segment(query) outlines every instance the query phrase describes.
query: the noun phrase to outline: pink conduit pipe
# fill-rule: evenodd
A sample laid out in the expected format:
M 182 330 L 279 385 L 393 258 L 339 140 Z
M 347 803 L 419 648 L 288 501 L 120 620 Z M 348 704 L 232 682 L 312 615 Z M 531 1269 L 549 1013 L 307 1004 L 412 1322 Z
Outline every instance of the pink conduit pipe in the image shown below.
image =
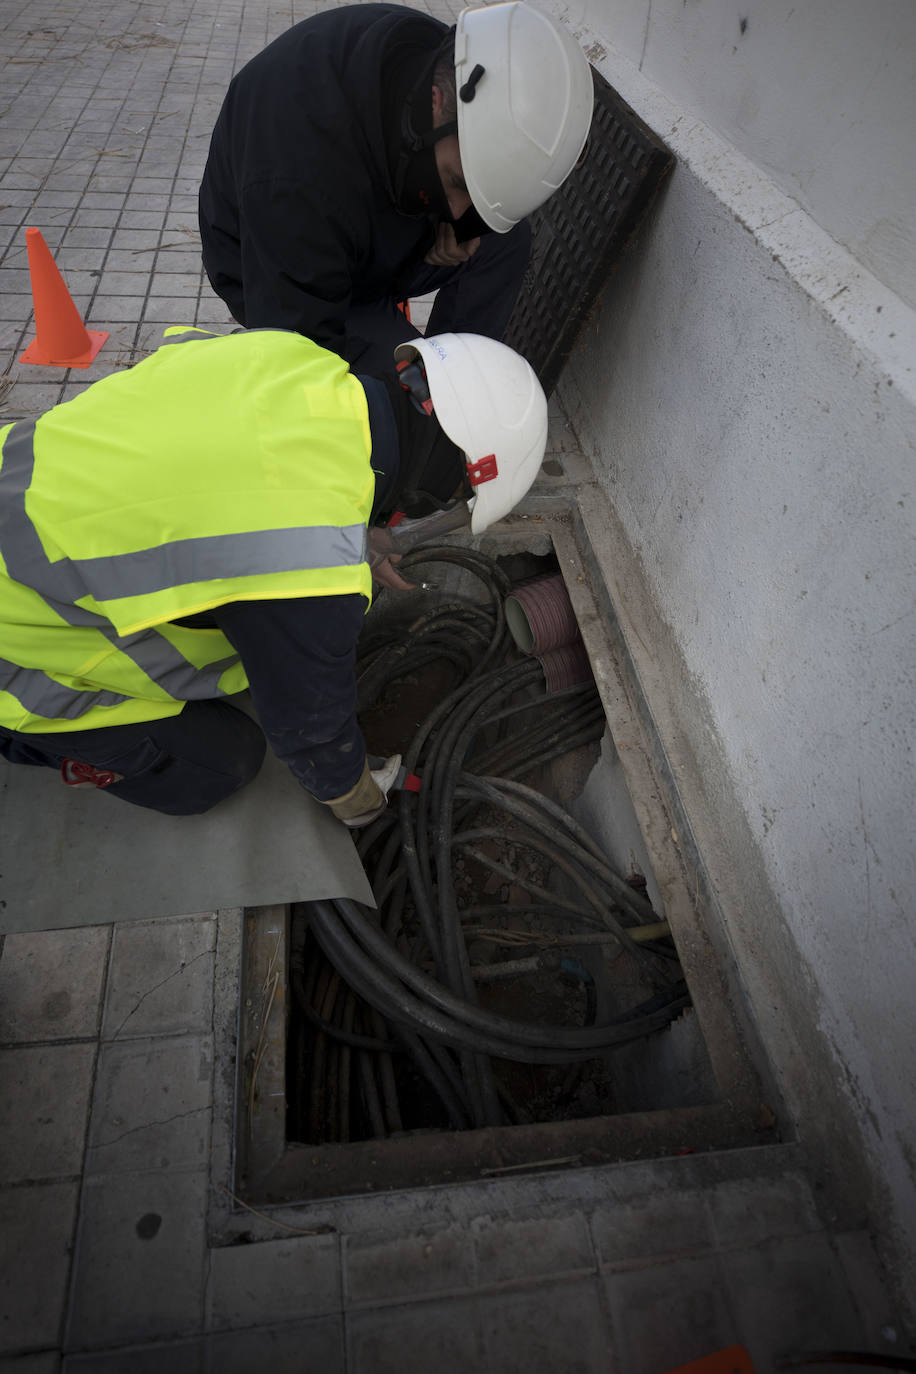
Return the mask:
M 548 693 L 554 693 L 588 680 L 591 676 L 591 667 L 562 575 L 556 574 L 542 577 L 518 585 L 506 600 L 505 609 L 507 623 L 515 643 L 523 652 L 537 657 L 543 669 Z
M 562 576 L 558 574 L 538 578 L 519 584 L 507 598 L 505 604 L 506 619 L 516 645 L 525 653 L 539 654 L 572 642 L 579 634 L 578 626 Z
M 586 681 L 592 678 L 591 665 L 583 642 L 580 637 L 569 645 L 563 645 L 536 656 L 544 672 L 547 693 L 552 694 Z

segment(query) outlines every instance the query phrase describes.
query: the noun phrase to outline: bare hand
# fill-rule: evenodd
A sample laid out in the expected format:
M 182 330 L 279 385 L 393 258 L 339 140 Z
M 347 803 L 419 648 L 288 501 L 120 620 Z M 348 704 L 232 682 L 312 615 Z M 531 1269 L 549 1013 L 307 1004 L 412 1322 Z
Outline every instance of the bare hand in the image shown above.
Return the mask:
M 438 226 L 435 244 L 424 257 L 425 264 L 441 267 L 450 267 L 459 266 L 470 259 L 479 247 L 480 239 L 474 238 L 460 244 L 456 241 L 453 224 L 443 220 Z
M 409 582 L 398 573 L 394 565 L 400 561 L 402 555 L 393 551 L 394 547 L 390 532 L 383 526 L 370 526 L 368 533 L 368 546 L 367 553 L 373 582 L 392 590 L 399 591 L 416 590 L 415 584 Z
M 401 560 L 401 554 L 393 554 L 382 559 L 372 567 L 371 572 L 373 581 L 390 590 L 399 591 L 413 591 L 417 589 L 417 584 L 409 582 L 398 573 L 394 565 Z

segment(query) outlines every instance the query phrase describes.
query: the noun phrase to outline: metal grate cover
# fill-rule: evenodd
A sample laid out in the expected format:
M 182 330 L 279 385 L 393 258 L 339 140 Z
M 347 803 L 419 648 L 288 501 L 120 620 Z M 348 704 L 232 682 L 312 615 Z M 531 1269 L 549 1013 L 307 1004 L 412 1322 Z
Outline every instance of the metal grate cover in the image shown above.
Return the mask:
M 533 243 L 531 262 L 503 340 L 530 361 L 548 395 L 553 390 L 588 312 L 674 162 L 671 152 L 594 69 L 595 111 L 584 159 L 559 190 L 531 216 Z

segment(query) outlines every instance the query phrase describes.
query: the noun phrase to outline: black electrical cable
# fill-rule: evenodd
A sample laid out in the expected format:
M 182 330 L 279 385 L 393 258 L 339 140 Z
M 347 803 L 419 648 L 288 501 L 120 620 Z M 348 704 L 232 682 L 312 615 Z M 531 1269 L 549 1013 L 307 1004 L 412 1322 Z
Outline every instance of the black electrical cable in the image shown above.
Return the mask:
M 312 924 L 319 943 L 350 984 L 388 1019 L 412 1026 L 435 1039 L 476 1054 L 535 1064 L 560 1064 L 599 1057 L 613 1047 L 665 1027 L 678 1012 L 689 1004 L 689 997 L 677 998 L 659 1011 L 618 1026 L 601 1028 L 601 1044 L 578 1048 L 534 1047 L 471 1028 L 419 998 L 365 955 L 337 922 L 324 920 L 325 913 Z
M 337 899 L 333 903 L 319 901 L 311 904 L 313 929 L 325 939 L 329 928 L 344 928 L 356 950 L 354 962 L 385 970 L 413 998 L 423 998 L 430 1007 L 482 1036 L 490 1035 L 504 1043 L 514 1042 L 519 1046 L 539 1049 L 601 1052 L 607 1046 L 632 1037 L 636 1019 L 620 1017 L 601 1027 L 583 1028 L 549 1026 L 507 1017 L 462 999 L 405 959 L 355 903 L 345 899 Z M 682 999 L 674 997 L 671 1006 Z
M 358 708 L 365 711 L 398 682 L 439 661 L 460 677 L 424 718 L 404 753 L 404 765 L 424 780 L 419 794 L 400 793 L 395 804 L 355 839 L 372 881 L 378 913 L 346 901 L 309 903 L 310 934 L 350 989 L 373 1009 L 378 1036 L 361 1036 L 347 1002 L 316 1039 L 333 1038 L 339 1071 L 329 1102 L 346 1134 L 349 1048 L 357 1049 L 356 1072 L 372 1130 L 394 1121 L 390 1100 L 383 1105 L 372 1085 L 380 1074 L 389 1100 L 392 1085 L 389 1035 L 396 1038 L 456 1129 L 504 1120 L 499 1103 L 507 1100 L 505 1085 L 492 1077 L 491 1058 L 531 1064 L 579 1064 L 608 1055 L 615 1046 L 664 1028 L 689 1002 L 685 984 L 673 982 L 672 952 L 631 940 L 627 928 L 659 919 L 648 902 L 611 868 L 600 848 L 569 814 L 518 779 L 579 745 L 597 742 L 607 729 L 603 706 L 592 682 L 547 694 L 542 666 L 533 658 L 519 658 L 508 633 L 503 605 L 511 584 L 497 564 L 476 550 L 447 546 L 419 549 L 401 560 L 402 571 L 422 564 L 451 563 L 480 582 L 488 602 L 446 592 L 442 601 L 398 624 L 396 635 L 372 632 L 359 651 Z M 559 961 L 586 991 L 585 1026 L 554 1026 L 504 1016 L 479 1005 L 466 944 L 475 937 L 471 920 L 493 907 L 459 908 L 452 863 L 459 850 L 526 888 L 535 901 L 497 908 L 501 920 L 527 912 L 618 938 L 660 992 L 625 1015 L 594 1024 L 599 1003 L 592 972 L 574 956 Z M 566 874 L 580 898 L 544 891 L 471 844 L 485 838 L 533 852 Z M 417 966 L 430 958 L 437 975 L 432 978 Z M 516 1103 L 511 1118 L 525 1117 Z

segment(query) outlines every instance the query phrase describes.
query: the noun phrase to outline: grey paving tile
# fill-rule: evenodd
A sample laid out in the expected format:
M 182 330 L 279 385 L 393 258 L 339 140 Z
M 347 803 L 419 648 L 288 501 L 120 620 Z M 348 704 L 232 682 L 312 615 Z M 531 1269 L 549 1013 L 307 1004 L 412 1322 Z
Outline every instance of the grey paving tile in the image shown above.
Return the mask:
M 204 913 L 184 918 L 119 923 L 115 926 L 111 959 L 111 973 L 103 1023 L 103 1037 L 109 1039 L 187 1031 L 205 1031 L 210 1027 L 212 1011 L 212 986 L 217 926 L 215 914 Z
M 61 1366 L 62 1374 L 167 1374 L 205 1374 L 205 1351 L 203 1338 L 192 1341 L 175 1343 L 169 1342 L 139 1347 L 121 1348 L 111 1352 L 101 1352 L 65 1357 Z
M 156 216 L 157 225 L 161 224 L 165 215 L 169 194 L 168 185 L 163 189 L 156 192 L 144 192 L 133 188 L 128 194 L 121 220 L 122 227 L 145 227 L 139 225 L 129 226 L 124 222 L 123 214 L 136 213 L 144 213 Z
M 39 229 L 52 251 L 57 249 L 73 214 L 73 210 L 47 208 L 37 209 L 30 207 L 27 213 L 26 227 L 33 227 Z
M 416 1303 L 387 1308 L 363 1310 L 346 1316 L 348 1374 L 458 1374 L 487 1369 L 479 1304 L 475 1298 Z
M 139 270 L 149 272 L 156 257 L 155 252 L 137 254 L 130 250 L 109 249 L 105 261 L 105 271 L 116 273 L 133 273 Z M 110 239 L 112 231 L 105 231 Z
M 111 247 L 117 249 L 126 249 L 138 252 L 155 250 L 160 242 L 160 234 L 159 230 L 141 229 L 115 229 Z
M 77 206 L 81 198 L 79 191 L 71 189 L 67 190 L 56 187 L 50 187 L 46 184 L 32 202 L 33 209 L 54 208 L 67 208 L 71 209 Z
M 182 274 L 191 273 L 202 274 L 201 249 L 190 240 L 172 239 L 166 230 L 166 241 L 177 243 L 182 246 L 171 248 L 164 246 L 159 250 L 156 260 L 156 268 L 165 272 Z M 189 247 L 183 247 L 185 241 Z
M 202 295 L 198 305 L 196 323 L 206 326 L 212 325 L 218 328 L 219 332 L 228 332 L 229 328 L 237 327 L 237 323 L 232 316 L 224 302 L 214 296 Z
M 64 240 L 64 245 L 67 249 L 76 248 L 82 249 L 91 248 L 107 248 L 110 240 L 112 231 L 108 228 L 98 227 L 72 227 L 67 230 Z
M 111 216 L 122 208 L 125 198 L 122 192 L 86 192 L 82 198 L 82 209 L 106 210 Z
M 19 1043 L 32 1040 L 52 1040 L 96 1036 L 98 1029 L 102 994 L 110 936 L 110 927 L 98 926 L 45 932 L 26 932 L 6 936 L 0 958 L 0 1041 Z
M 84 192 L 88 189 L 86 179 L 86 171 L 73 170 L 61 171 L 50 172 L 43 182 L 44 190 L 49 193 L 54 192 L 77 192 L 78 194 L 73 204 L 78 205 Z
M 200 266 L 198 262 L 191 271 L 182 273 L 162 270 L 157 270 L 153 275 L 150 287 L 151 297 L 170 296 L 180 297 L 190 293 L 196 298 L 200 282 Z
M 710 1248 L 715 1242 L 703 1192 L 693 1190 L 668 1190 L 637 1199 L 605 1204 L 596 1210 L 591 1220 L 592 1231 L 600 1262 L 605 1265 L 626 1263 L 638 1259 L 693 1253 Z
M 205 1164 L 209 1143 L 212 1052 L 210 1037 L 191 1035 L 153 1040 L 141 1040 L 102 1045 L 99 1054 L 85 1167 L 86 1177 L 146 1170 L 152 1167 L 174 1170 L 194 1170 Z
M 720 1272 L 715 1257 L 697 1257 L 607 1275 L 606 1280 L 614 1344 L 620 1369 L 627 1374 L 660 1374 L 740 1341 L 740 1333 L 724 1295 Z
M 158 297 L 149 297 L 144 312 L 144 320 L 151 322 L 160 322 L 166 327 L 171 324 L 187 324 L 195 322 L 197 296 L 196 289 L 193 294 Z
M 63 147 L 66 140 L 61 131 L 35 130 L 26 135 L 19 146 L 20 154 L 28 157 L 56 156 Z
M 4 1263 L 0 1268 L 0 1354 L 24 1349 L 57 1348 L 59 1340 L 59 1330 L 64 1310 L 78 1193 L 77 1185 L 73 1183 L 14 1188 L 0 1191 L 0 1234 L 3 1238 Z
M 119 229 L 152 230 L 159 230 L 164 223 L 166 211 L 164 205 L 161 209 L 147 210 L 140 210 L 124 209 L 119 218 L 118 225 Z
M 57 380 L 34 384 L 24 383 L 17 380 L 7 398 L 8 411 L 4 418 L 12 418 L 19 415 L 28 416 L 36 416 L 58 403 L 63 381 L 63 373 L 61 370 Z M 27 331 L 26 342 L 30 342 L 35 333 Z
M 171 236 L 177 235 L 186 240 L 189 246 L 199 247 L 200 239 L 197 206 L 186 207 L 182 198 L 174 198 L 170 200 L 165 223 L 165 233 Z M 182 205 L 177 205 L 174 199 L 182 199 Z
M 342 1321 L 338 1316 L 280 1327 L 263 1327 L 250 1331 L 238 1331 L 210 1336 L 209 1340 L 210 1368 L 220 1374 L 251 1374 L 262 1369 L 276 1374 L 345 1374 L 344 1338 Z
M 143 176 L 156 177 L 174 176 L 178 163 L 177 154 L 167 155 L 160 153 L 154 153 L 148 154 L 144 153 L 138 164 L 138 173 Z
M 137 323 L 142 312 L 143 297 L 134 295 L 121 297 L 103 296 L 97 297 L 87 309 L 83 319 L 94 328 L 103 329 L 124 322 Z
M 260 1325 L 272 1325 L 313 1316 L 323 1316 L 339 1312 L 341 1305 L 339 1242 L 335 1235 L 321 1235 L 214 1249 L 210 1255 L 209 1300 L 209 1325 L 213 1330 Z
M 172 189 L 172 178 L 166 177 L 156 177 L 141 175 L 134 180 L 132 191 L 138 194 L 149 194 L 157 196 L 170 194 Z
M 0 224 L 13 227 L 18 230 L 20 225 L 27 227 L 26 220 L 28 213 L 28 207 L 19 207 L 3 203 L 3 194 L 0 190 Z
M 87 191 L 104 195 L 121 194 L 126 196 L 129 192 L 133 183 L 133 176 L 126 173 L 104 172 L 98 172 L 92 171 L 86 186 Z M 109 220 L 113 225 L 115 216 L 109 212 Z
M 708 1191 L 708 1203 L 719 1245 L 747 1247 L 761 1241 L 782 1236 L 791 1236 L 821 1229 L 808 1182 L 795 1173 L 787 1173 L 778 1178 L 755 1178 L 721 1181 Z
M 116 215 L 110 210 L 86 206 L 84 196 L 80 206 L 73 214 L 71 220 L 71 226 L 95 228 L 104 228 L 111 231 Z
M 556 1283 L 519 1294 L 494 1295 L 480 1298 L 479 1306 L 486 1356 L 481 1368 L 507 1374 L 620 1374 L 626 1368 L 616 1363 L 611 1347 L 610 1334 L 598 1282 L 593 1280 L 573 1283 Z
M 76 280 L 77 274 L 91 272 L 96 273 L 96 280 L 103 267 L 107 245 L 79 246 L 65 242 L 55 253 L 55 260 L 71 292 L 77 292 L 80 288 Z
M 129 271 L 113 271 L 106 267 L 99 280 L 99 299 L 129 296 L 145 296 L 150 280 L 152 265 L 151 254 L 134 261 L 133 269 Z
M 201 1333 L 207 1172 L 176 1172 L 114 1175 L 85 1181 L 75 1257 L 75 1275 L 64 1347 L 72 1353 L 116 1345 L 191 1336 Z
M 597 1265 L 586 1221 L 581 1214 L 558 1218 L 540 1218 L 523 1221 L 483 1218 L 477 1220 L 471 1225 L 476 1261 L 476 1280 L 481 1287 L 494 1283 L 595 1270 Z
M 384 1235 L 346 1236 L 344 1243 L 344 1260 L 348 1304 L 363 1304 L 430 1296 L 474 1288 L 476 1279 L 474 1245 L 470 1231 L 463 1226 L 456 1225 L 393 1240 Z
M 25 295 L 30 292 L 31 282 L 27 264 L 20 267 L 5 266 L 0 269 L 0 294 L 16 294 Z
M 6 1124 L 0 1135 L 0 1181 L 6 1183 L 36 1182 L 81 1173 L 95 1053 L 95 1043 L 42 1046 L 20 1046 L 0 1051 L 0 1100 L 6 1104 Z
M 823 1233 L 769 1242 L 723 1257 L 722 1268 L 730 1302 L 740 1329 L 742 1340 L 756 1366 L 767 1370 L 778 1356 L 805 1349 L 861 1349 L 862 1333 L 859 1317 L 841 1267 Z

